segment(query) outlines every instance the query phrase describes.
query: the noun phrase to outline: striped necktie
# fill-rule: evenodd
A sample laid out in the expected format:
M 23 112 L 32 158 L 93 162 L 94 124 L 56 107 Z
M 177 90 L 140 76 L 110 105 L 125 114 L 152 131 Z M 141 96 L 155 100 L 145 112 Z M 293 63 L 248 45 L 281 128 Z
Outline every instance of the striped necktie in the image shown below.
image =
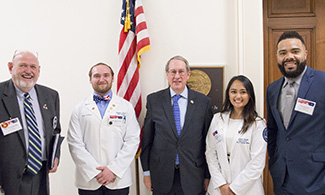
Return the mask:
M 27 125 L 28 131 L 29 141 L 27 170 L 32 174 L 35 175 L 38 173 L 42 166 L 42 149 L 41 140 L 35 115 L 31 101 L 31 99 L 29 93 L 25 93 L 24 108 Z
M 176 128 L 178 135 L 179 136 L 181 132 L 181 128 L 180 111 L 178 101 L 180 99 L 181 95 L 174 95 L 173 98 L 173 108 L 174 118 L 176 126 Z M 177 154 L 175 163 L 178 164 L 179 164 L 179 155 Z

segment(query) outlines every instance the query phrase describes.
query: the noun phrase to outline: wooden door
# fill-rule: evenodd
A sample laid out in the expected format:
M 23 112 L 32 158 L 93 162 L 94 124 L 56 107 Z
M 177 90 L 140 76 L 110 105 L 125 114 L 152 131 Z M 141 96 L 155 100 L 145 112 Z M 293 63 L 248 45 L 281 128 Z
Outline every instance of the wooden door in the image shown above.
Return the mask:
M 325 71 L 325 0 L 263 0 L 264 44 L 264 94 L 266 94 L 267 86 L 272 82 L 283 76 L 278 69 L 276 55 L 276 44 L 279 37 L 284 31 L 294 30 L 300 33 L 304 39 L 308 53 L 307 60 L 307 64 L 312 68 Z M 273 186 L 272 179 L 268 170 L 268 162 L 266 162 L 266 167 L 264 171 L 264 187 L 266 195 L 273 195 Z M 266 118 L 266 106 L 264 103 L 264 115 Z

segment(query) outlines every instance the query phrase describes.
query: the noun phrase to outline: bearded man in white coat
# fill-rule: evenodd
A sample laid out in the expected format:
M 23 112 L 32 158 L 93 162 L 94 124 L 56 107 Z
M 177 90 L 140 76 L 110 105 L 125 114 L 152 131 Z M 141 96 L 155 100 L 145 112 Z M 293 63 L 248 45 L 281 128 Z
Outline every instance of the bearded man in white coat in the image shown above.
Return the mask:
M 139 138 L 140 130 L 133 107 L 130 103 L 112 92 L 111 87 L 114 80 L 114 73 L 110 66 L 103 63 L 98 63 L 91 68 L 89 72 L 90 82 L 95 92 L 76 106 L 71 117 L 67 138 L 71 155 L 76 165 L 76 184 L 79 194 L 84 195 L 97 195 L 101 194 L 116 195 L 125 195 L 129 194 L 129 187 L 132 183 L 131 169 L 130 165 L 134 157 L 139 144 Z

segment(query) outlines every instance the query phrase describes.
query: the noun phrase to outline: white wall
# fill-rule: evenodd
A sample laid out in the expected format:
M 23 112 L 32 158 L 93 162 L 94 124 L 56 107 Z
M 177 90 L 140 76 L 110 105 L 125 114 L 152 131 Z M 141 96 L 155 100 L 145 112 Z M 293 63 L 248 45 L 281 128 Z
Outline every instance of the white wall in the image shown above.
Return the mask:
M 117 57 L 118 39 L 120 28 L 119 20 L 121 7 L 121 1 L 97 0 L 59 0 L 55 1 L 33 0 L 0 1 L 0 54 L 0 81 L 9 80 L 10 76 L 7 66 L 16 48 L 38 50 L 41 66 L 41 75 L 38 83 L 49 86 L 59 91 L 61 98 L 61 116 L 62 134 L 66 136 L 71 111 L 76 104 L 92 92 L 87 75 L 89 68 L 94 64 L 101 61 L 109 64 L 117 71 Z M 246 74 L 254 83 L 257 100 L 258 113 L 263 114 L 263 69 L 262 2 L 258 0 L 206 0 L 202 1 L 174 0 L 153 1 L 147 0 L 142 0 L 144 7 L 151 40 L 151 50 L 143 54 L 140 75 L 142 89 L 143 105 L 142 119 L 145 112 L 146 95 L 167 86 L 164 70 L 164 65 L 169 58 L 178 54 L 187 58 L 192 65 L 199 65 L 210 66 L 221 65 L 225 66 L 225 83 L 229 81 L 232 76 L 239 74 Z M 68 151 L 66 140 L 62 147 L 62 156 L 59 171 L 51 176 L 51 191 L 53 195 L 69 194 L 78 194 L 74 184 L 74 165 Z M 150 194 L 141 185 L 141 194 Z M 130 194 L 135 194 L 135 188 L 133 184 Z M 139 183 L 142 184 L 142 176 Z

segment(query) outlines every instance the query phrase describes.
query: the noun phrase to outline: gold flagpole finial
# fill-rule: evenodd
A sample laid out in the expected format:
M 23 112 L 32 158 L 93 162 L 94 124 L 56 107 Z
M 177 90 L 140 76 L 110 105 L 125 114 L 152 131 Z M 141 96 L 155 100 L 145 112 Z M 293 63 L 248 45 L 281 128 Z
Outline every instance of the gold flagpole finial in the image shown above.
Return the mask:
M 126 10 L 125 21 L 124 28 L 124 32 L 129 32 L 127 31 L 131 29 L 131 24 L 130 13 L 130 9 L 129 0 L 127 0 Z

